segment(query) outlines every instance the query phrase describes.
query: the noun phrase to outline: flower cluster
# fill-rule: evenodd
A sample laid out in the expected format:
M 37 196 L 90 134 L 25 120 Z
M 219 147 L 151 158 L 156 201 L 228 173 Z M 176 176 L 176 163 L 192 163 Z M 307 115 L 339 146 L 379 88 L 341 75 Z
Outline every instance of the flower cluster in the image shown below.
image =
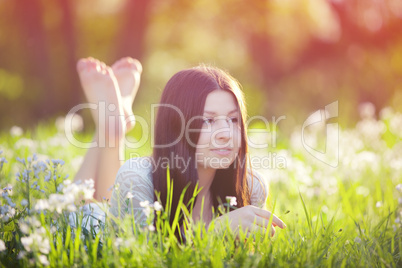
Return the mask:
M 39 260 L 41 264 L 46 266 L 50 264 L 46 255 L 49 254 L 51 248 L 50 247 L 50 242 L 47 236 L 46 235 L 46 230 L 42 227 L 38 227 L 35 231 L 28 236 L 24 237 L 21 238 L 21 243 L 23 246 L 24 250 L 19 252 L 18 258 L 23 258 L 28 254 L 32 252 L 38 252 L 38 260 Z
M 4 158 L 6 157 L 0 157 L 0 171 L 1 173 L 4 164 L 9 162 Z M 1 151 L 0 149 L 0 156 L 3 152 L 2 149 Z
M 148 229 L 151 231 L 155 231 L 155 226 L 152 224 L 151 223 L 153 219 L 149 216 L 153 215 L 153 212 L 157 212 L 162 211 L 163 208 L 161 204 L 157 201 L 156 201 L 152 204 L 147 200 L 145 201 L 140 202 L 140 206 L 144 208 L 143 211 L 148 220 L 149 226 L 148 224 Z
M 401 152 L 402 146 L 402 114 L 389 108 L 381 109 L 379 119 L 375 115 L 375 108 L 370 102 L 360 106 L 360 114 L 362 118 L 357 124 L 355 128 L 347 129 L 339 128 L 339 135 L 337 141 L 324 140 L 327 138 L 321 128 L 310 131 L 309 135 L 305 134 L 304 138 L 312 136 L 312 141 L 302 140 L 302 127 L 298 128 L 292 133 L 288 149 L 280 149 L 274 153 L 276 159 L 282 159 L 285 163 L 284 167 L 262 168 L 255 167 L 271 182 L 286 185 L 287 189 L 296 193 L 300 191 L 303 195 L 309 198 L 321 196 L 330 196 L 338 193 L 339 182 L 346 182 L 357 180 L 365 175 L 379 176 L 385 170 L 392 170 L 390 177 L 393 183 L 397 184 L 402 176 L 402 156 Z M 333 168 L 311 155 L 306 149 L 306 145 L 321 151 L 333 144 L 337 144 L 336 153 L 332 156 L 328 150 L 326 156 L 336 158 L 338 166 Z M 268 152 L 251 148 L 251 158 L 259 156 Z M 366 195 L 369 189 L 364 184 L 361 188 L 357 188 L 358 194 Z M 257 144 L 265 142 L 257 140 Z
M 77 210 L 77 202 L 91 200 L 95 191 L 94 188 L 94 182 L 91 178 L 83 183 L 71 183 L 71 181 L 67 180 L 64 181 L 64 186 L 62 189 L 63 194 L 56 193 L 50 195 L 48 199 L 42 199 L 38 200 L 35 206 L 35 210 L 40 211 L 47 210 L 61 214 L 64 209 L 70 212 L 73 212 Z
M 4 221 L 5 222 L 9 221 L 9 219 L 14 217 L 16 213 L 16 208 L 15 210 L 16 205 L 12 200 L 10 197 L 10 192 L 12 191 L 12 187 L 8 186 L 8 187 L 3 188 L 3 191 L 1 195 L 0 204 L 0 221 Z
M 8 249 L 9 253 L 14 255 L 20 259 L 28 259 L 30 263 L 38 261 L 43 265 L 49 265 L 49 261 L 47 255 L 51 252 L 50 244 L 51 238 L 48 233 L 54 234 L 60 228 L 66 224 L 66 215 L 68 218 L 69 213 L 76 211 L 81 202 L 93 199 L 94 189 L 94 181 L 90 179 L 83 182 L 72 183 L 71 181 L 67 180 L 68 176 L 60 176 L 60 168 L 65 164 L 63 160 L 39 160 L 35 153 L 32 157 L 27 157 L 26 159 L 16 158 L 17 162 L 24 167 L 20 171 L 16 173 L 16 185 L 13 186 L 9 185 L 0 190 L 0 232 L 2 235 L 0 242 L 0 252 L 6 250 L 9 245 L 13 248 Z M 50 230 L 45 229 L 42 221 L 46 220 Z M 17 230 L 22 235 L 18 238 L 13 235 Z M 2 158 L 1 165 L 8 162 Z M 15 238 L 19 241 L 12 242 Z M 15 242 L 19 243 L 19 247 Z

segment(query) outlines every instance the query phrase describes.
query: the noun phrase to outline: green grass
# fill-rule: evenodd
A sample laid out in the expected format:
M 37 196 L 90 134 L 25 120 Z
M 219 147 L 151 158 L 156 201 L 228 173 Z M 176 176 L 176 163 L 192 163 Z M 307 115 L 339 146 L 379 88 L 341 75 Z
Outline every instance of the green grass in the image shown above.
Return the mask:
M 21 136 L 14 136 L 7 132 L 0 133 L 0 158 L 4 157 L 8 162 L 3 165 L 0 177 L 0 187 L 13 186 L 13 194 L 11 198 L 16 205 L 16 214 L 6 220 L 0 218 L 0 240 L 5 241 L 6 249 L 0 252 L 0 266 L 10 267 L 21 266 L 43 266 L 48 262 L 51 266 L 106 267 L 164 267 L 206 267 L 389 267 L 401 267 L 402 239 L 402 206 L 401 202 L 402 194 L 397 185 L 402 183 L 402 137 L 390 126 L 393 116 L 375 122 L 385 124 L 386 130 L 378 133 L 373 128 L 363 132 L 361 125 L 368 122 L 363 121 L 354 129 L 342 130 L 340 134 L 340 165 L 335 169 L 314 159 L 288 139 L 282 139 L 277 154 L 286 154 L 287 167 L 263 171 L 269 181 L 270 193 L 266 206 L 288 225 L 285 230 L 277 229 L 275 236 L 271 238 L 268 233 L 256 233 L 247 239 L 241 231 L 238 239 L 228 228 L 218 231 L 213 229 L 213 222 L 207 230 L 203 225 L 189 222 L 191 229 L 186 233 L 187 243 L 179 244 L 174 234 L 175 226 L 171 226 L 166 222 L 168 212 L 158 211 L 155 231 L 134 226 L 135 219 L 129 216 L 124 219 L 115 219 L 109 215 L 100 233 L 81 228 L 81 220 L 89 220 L 78 211 L 76 228 L 68 224 L 69 211 L 38 213 L 27 208 L 35 206 L 39 199 L 48 199 L 68 174 L 73 178 L 85 151 L 66 143 L 62 133 L 50 124 L 41 125 L 31 132 L 26 132 Z M 65 161 L 65 165 L 49 163 L 35 178 L 32 170 L 29 184 L 16 181 L 16 172 L 22 173 L 24 169 L 33 169 L 28 162 L 24 165 L 17 161 L 17 157 L 26 159 L 34 153 L 38 154 L 39 160 L 52 159 L 61 159 Z M 33 236 L 44 245 L 50 245 L 47 250 L 34 243 L 29 250 L 21 243 L 21 238 Z M 80 140 L 91 141 L 91 135 L 79 134 Z M 57 180 L 44 181 L 49 171 Z M 30 188 L 35 182 L 45 193 Z M 4 197 L 0 197 L 0 207 L 8 204 Z M 144 155 L 149 152 L 145 149 L 138 155 Z M 27 199 L 28 204 L 21 204 L 22 199 Z

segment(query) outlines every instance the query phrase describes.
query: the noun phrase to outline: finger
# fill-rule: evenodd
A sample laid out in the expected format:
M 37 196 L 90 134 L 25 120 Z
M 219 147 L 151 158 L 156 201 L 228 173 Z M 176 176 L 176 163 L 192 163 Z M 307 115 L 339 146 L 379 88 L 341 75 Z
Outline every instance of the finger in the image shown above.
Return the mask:
M 256 224 L 258 224 L 260 226 L 267 227 L 269 223 L 270 218 L 268 217 L 263 217 L 257 214 L 255 218 Z M 272 224 L 275 228 L 277 226 L 283 229 L 286 228 L 286 225 L 278 218 L 274 215 L 273 214 Z
M 271 236 L 272 238 L 275 234 L 275 229 L 272 225 L 271 227 L 271 231 L 270 234 L 271 232 Z
M 253 221 L 253 224 L 264 228 L 270 228 L 270 226 L 268 226 L 269 222 L 269 219 L 262 217 L 258 215 L 255 215 L 255 217 Z M 274 227 L 277 226 L 273 221 L 270 225 Z
M 287 227 L 286 226 L 283 221 L 278 218 L 277 216 L 266 210 L 255 207 L 253 207 L 253 210 L 255 214 L 261 217 L 265 218 L 269 220 L 272 214 L 272 220 L 273 224 L 274 224 L 279 227 L 283 229 Z

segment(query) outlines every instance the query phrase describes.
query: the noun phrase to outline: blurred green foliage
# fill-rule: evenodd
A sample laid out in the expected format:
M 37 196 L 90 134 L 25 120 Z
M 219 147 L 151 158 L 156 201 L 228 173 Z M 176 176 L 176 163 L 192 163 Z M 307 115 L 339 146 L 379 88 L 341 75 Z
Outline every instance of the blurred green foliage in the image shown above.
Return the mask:
M 85 101 L 75 69 L 75 62 L 82 57 L 93 56 L 109 64 L 124 56 L 137 57 L 143 64 L 144 70 L 141 88 L 134 106 L 135 113 L 147 118 L 150 112 L 150 104 L 158 102 L 161 91 L 169 78 L 177 71 L 202 63 L 212 64 L 227 70 L 241 82 L 245 91 L 250 115 L 261 115 L 266 117 L 286 115 L 287 119 L 281 126 L 285 131 L 301 124 L 310 113 L 334 101 L 339 100 L 339 122 L 346 125 L 354 124 L 358 118 L 358 103 L 373 102 L 379 112 L 382 107 L 389 106 L 401 112 L 402 102 L 401 78 L 402 70 L 402 4 L 399 0 L 376 1 L 351 0 L 347 1 L 324 0 L 246 1 L 237 0 L 205 1 L 171 0 L 160 1 L 152 0 L 85 0 L 28 0 L 10 1 L 0 0 L 0 128 L 8 128 L 14 125 L 26 127 L 32 126 L 40 120 L 65 114 L 74 106 Z

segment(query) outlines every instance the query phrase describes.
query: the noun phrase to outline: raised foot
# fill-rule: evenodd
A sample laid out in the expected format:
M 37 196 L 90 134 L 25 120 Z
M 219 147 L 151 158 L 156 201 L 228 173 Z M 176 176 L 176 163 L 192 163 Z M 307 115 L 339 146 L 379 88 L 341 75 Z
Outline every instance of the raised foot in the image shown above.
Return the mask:
M 117 81 L 122 99 L 123 109 L 125 117 L 126 123 L 126 131 L 128 131 L 134 127 L 135 123 L 135 118 L 132 110 L 132 106 L 140 84 L 140 77 L 142 72 L 142 68 L 141 63 L 137 60 L 129 57 L 125 57 L 115 62 L 112 66 L 113 71 Z
M 118 139 L 122 138 L 125 133 L 124 114 L 122 99 L 118 88 L 118 84 L 111 68 L 104 63 L 92 58 L 88 58 L 84 59 L 80 59 L 77 64 L 77 69 L 84 92 L 88 102 L 94 105 L 91 109 L 92 115 L 96 125 L 99 138 L 105 138 Z

